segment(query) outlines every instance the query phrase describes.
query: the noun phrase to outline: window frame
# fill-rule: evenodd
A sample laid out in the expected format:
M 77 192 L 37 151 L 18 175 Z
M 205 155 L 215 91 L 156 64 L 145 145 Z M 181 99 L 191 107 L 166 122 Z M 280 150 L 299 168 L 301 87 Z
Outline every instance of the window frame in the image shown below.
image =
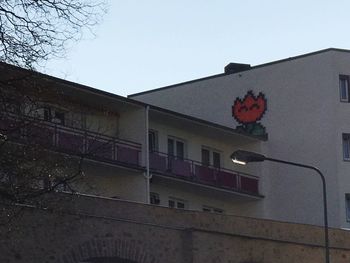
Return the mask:
M 209 167 L 211 163 L 210 161 L 211 157 L 210 159 L 210 153 L 211 153 L 209 149 L 205 147 L 202 147 L 201 150 L 201 162 L 202 166 L 204 166 Z M 207 156 L 205 156 L 203 155 L 204 151 L 206 155 L 207 153 Z
M 348 133 L 343 133 L 342 136 L 342 150 L 343 160 L 346 161 L 350 161 L 350 134 Z
M 49 122 L 56 124 L 65 126 L 66 125 L 67 115 L 69 112 L 68 110 L 52 105 L 44 104 L 35 110 L 34 114 L 35 118 L 38 118 L 43 120 Z M 56 115 L 61 115 L 60 117 Z
M 215 168 L 220 169 L 222 166 L 222 162 L 221 153 L 217 151 L 214 151 L 213 149 L 212 154 L 212 166 Z M 219 157 L 219 164 L 217 165 L 216 166 L 215 155 Z
M 187 158 L 187 144 L 185 140 L 183 139 L 172 136 L 168 136 L 167 139 L 167 152 L 168 156 L 174 157 L 177 159 L 178 159 L 182 160 Z M 183 151 L 182 156 L 179 156 L 178 153 L 178 143 L 184 144 L 183 145 Z M 172 140 L 172 148 L 173 152 L 171 154 L 169 147 L 169 140 Z
M 160 197 L 159 193 L 154 192 L 150 192 L 150 204 L 155 205 L 160 205 Z
M 156 130 L 150 129 L 149 128 L 148 135 L 148 140 L 149 152 L 157 152 L 158 150 L 158 132 Z M 151 135 L 153 135 L 154 144 L 152 148 L 151 138 Z
M 339 75 L 339 92 L 340 102 L 344 102 L 348 103 L 350 102 L 349 95 L 349 89 L 350 79 L 349 75 L 341 75 L 343 74 Z M 345 90 L 346 96 L 344 99 L 342 95 L 343 93 L 343 88 L 342 84 L 343 80 L 346 85 Z
M 202 145 L 201 150 L 201 163 L 203 166 L 212 167 L 218 169 L 220 169 L 222 166 L 223 168 L 222 155 L 222 151 L 206 146 Z M 203 150 L 209 152 L 209 165 L 203 162 Z M 219 158 L 219 166 L 216 166 L 214 162 L 214 155 L 217 154 L 218 154 Z
M 51 108 L 51 122 L 56 123 L 54 124 L 65 125 L 66 121 L 66 112 L 62 110 L 54 108 L 53 111 Z
M 223 214 L 226 212 L 223 209 L 219 208 L 206 205 L 203 205 L 202 207 L 202 211 L 205 212 L 212 213 Z
M 345 193 L 345 211 L 346 221 L 349 222 L 350 222 L 350 193 Z
M 172 197 L 170 196 L 168 199 L 168 206 L 169 208 L 184 209 L 184 210 L 188 209 L 188 201 L 180 198 Z M 170 205 L 171 201 L 173 204 L 173 206 Z M 179 207 L 179 205 L 180 204 L 184 207 Z

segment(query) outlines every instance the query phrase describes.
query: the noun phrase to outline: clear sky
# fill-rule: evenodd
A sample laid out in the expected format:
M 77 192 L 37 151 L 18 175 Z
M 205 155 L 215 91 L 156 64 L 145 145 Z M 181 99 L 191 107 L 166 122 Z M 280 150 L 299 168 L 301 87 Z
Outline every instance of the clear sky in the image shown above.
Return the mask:
M 51 61 L 46 66 L 45 73 L 124 96 L 130 94 L 207 76 L 222 73 L 224 66 L 231 62 L 245 63 L 255 65 L 269 62 L 331 47 L 350 49 L 350 1 L 332 0 L 215 0 L 109 0 L 109 9 L 102 23 L 95 29 L 96 37 L 75 43 L 69 50 L 67 58 Z

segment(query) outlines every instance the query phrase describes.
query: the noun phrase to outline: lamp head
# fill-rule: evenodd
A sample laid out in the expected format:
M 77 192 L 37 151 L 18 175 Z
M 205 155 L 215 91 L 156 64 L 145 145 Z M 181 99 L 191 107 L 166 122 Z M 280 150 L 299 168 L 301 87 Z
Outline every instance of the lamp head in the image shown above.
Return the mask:
M 253 162 L 261 162 L 265 161 L 266 157 L 264 155 L 252 152 L 242 150 L 238 150 L 234 152 L 233 152 L 230 157 L 233 162 L 238 164 L 245 165 L 246 163 Z

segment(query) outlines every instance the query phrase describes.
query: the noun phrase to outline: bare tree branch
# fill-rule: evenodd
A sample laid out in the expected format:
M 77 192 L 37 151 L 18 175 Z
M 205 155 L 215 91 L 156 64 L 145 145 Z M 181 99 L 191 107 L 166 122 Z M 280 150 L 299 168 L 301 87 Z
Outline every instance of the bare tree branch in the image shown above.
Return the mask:
M 0 61 L 6 62 L 28 68 L 32 68 L 39 63 L 45 61 L 50 58 L 64 55 L 67 44 L 71 41 L 75 41 L 81 39 L 83 33 L 87 30 L 90 32 L 95 25 L 99 23 L 106 6 L 104 1 L 72 0 L 2 0 L 0 2 Z

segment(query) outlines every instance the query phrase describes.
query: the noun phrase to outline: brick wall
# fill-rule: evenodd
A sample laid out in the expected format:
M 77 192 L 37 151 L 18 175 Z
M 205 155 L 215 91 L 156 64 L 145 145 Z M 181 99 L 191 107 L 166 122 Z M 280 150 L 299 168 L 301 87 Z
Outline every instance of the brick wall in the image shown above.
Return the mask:
M 0 234 L 0 262 L 17 263 L 37 263 L 41 262 L 58 263 L 94 262 L 119 263 L 161 263 L 214 262 L 239 263 L 288 262 L 311 263 L 324 261 L 323 228 L 321 227 L 226 215 L 219 215 L 190 211 L 185 211 L 116 200 L 74 195 L 59 195 L 55 194 L 45 201 L 41 209 L 30 207 L 2 207 Z M 331 262 L 350 262 L 350 235 L 347 231 L 331 229 L 330 235 L 331 243 Z M 15 217 L 6 223 L 4 219 L 15 212 Z

